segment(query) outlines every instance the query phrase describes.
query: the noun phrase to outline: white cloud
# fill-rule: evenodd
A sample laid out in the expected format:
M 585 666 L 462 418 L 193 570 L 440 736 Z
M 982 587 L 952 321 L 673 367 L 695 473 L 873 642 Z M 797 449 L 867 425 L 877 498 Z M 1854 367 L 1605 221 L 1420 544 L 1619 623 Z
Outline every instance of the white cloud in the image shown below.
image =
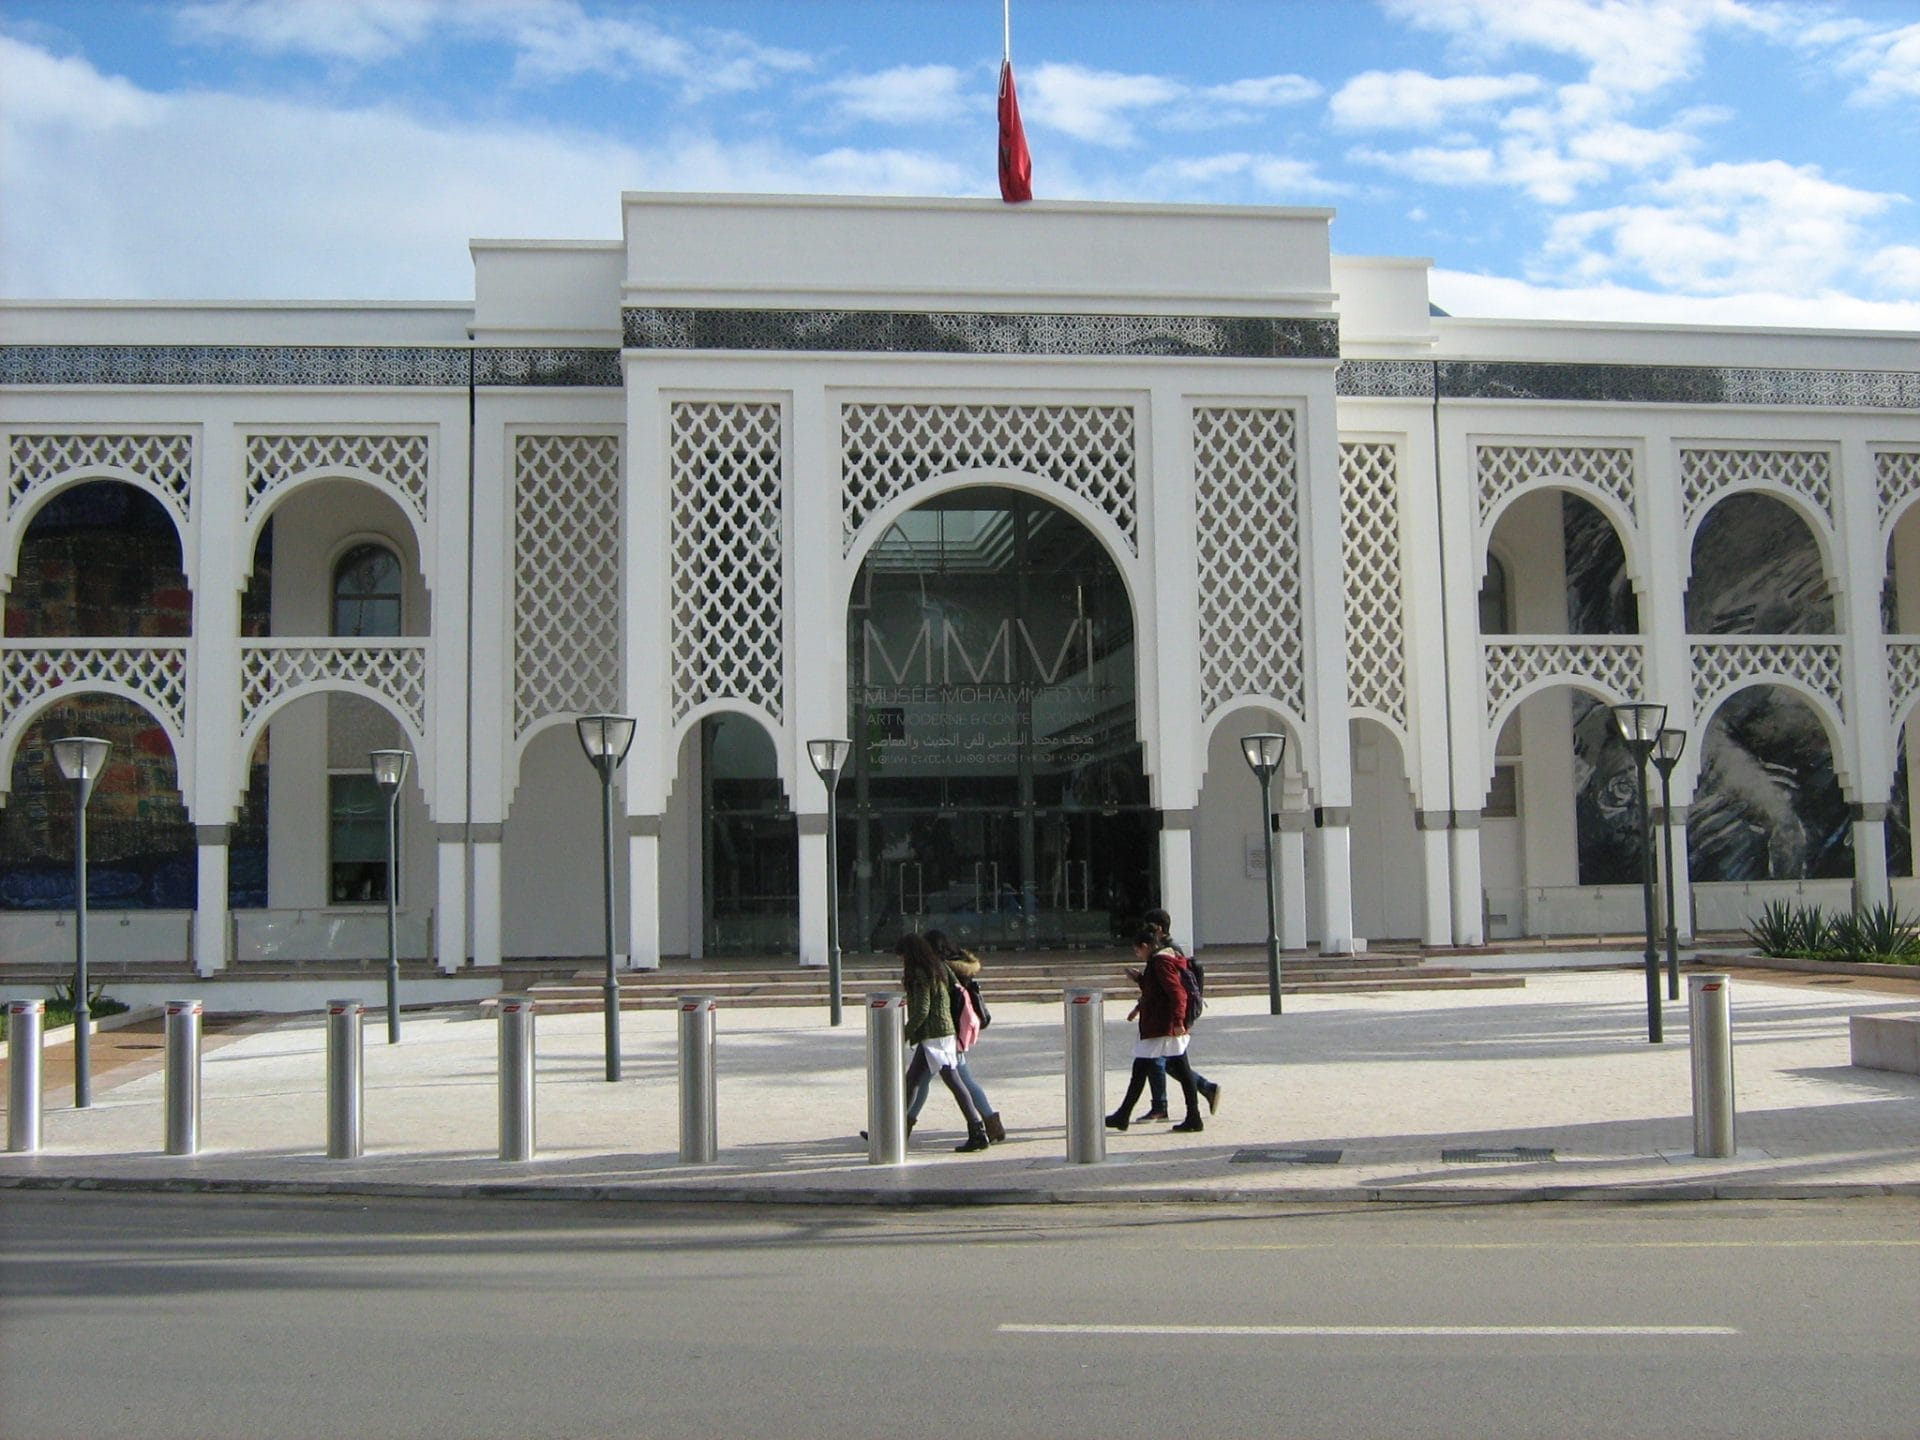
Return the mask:
M 1500 179 L 1494 154 L 1489 148 L 1471 147 L 1422 147 L 1402 152 L 1386 152 L 1363 147 L 1350 150 L 1347 157 L 1358 162 L 1377 166 L 1427 183 L 1452 185 L 1496 184 Z
M 1417 28 L 1442 33 L 1457 52 L 1470 57 L 1498 58 L 1520 49 L 1542 50 L 1584 62 L 1591 82 L 1611 95 L 1647 94 L 1695 72 L 1700 63 L 1705 35 L 1719 29 L 1779 34 L 1797 23 L 1781 9 L 1726 0 L 1506 0 L 1384 0 L 1389 14 Z
M 967 170 L 944 157 L 900 149 L 832 151 L 811 156 L 777 143 L 727 145 L 692 130 L 644 146 L 503 125 L 432 124 L 389 107 L 327 109 L 297 101 L 195 92 L 161 98 L 100 74 L 82 60 L 62 61 L 0 37 L 0 62 L 11 82 L 0 90 L 0 150 L 7 176 L 7 204 L 0 208 L 0 293 L 16 296 L 125 298 L 268 297 L 455 299 L 471 296 L 469 236 L 617 236 L 622 189 L 983 194 L 993 185 L 990 154 Z
M 1464 113 L 1482 112 L 1499 102 L 1538 92 L 1544 84 L 1538 77 L 1525 74 L 1439 77 L 1416 71 L 1404 70 L 1395 72 L 1370 71 L 1354 76 L 1329 101 L 1329 115 L 1335 125 L 1344 129 L 1433 129 Z
M 1920 22 L 1900 29 L 1866 35 L 1851 43 L 1841 64 L 1842 73 L 1861 77 L 1853 98 L 1864 103 L 1875 104 L 1920 99 Z
M 175 19 L 182 36 L 205 43 L 233 43 L 275 55 L 304 55 L 366 66 L 391 61 L 443 34 L 503 42 L 514 50 L 514 79 L 523 83 L 553 83 L 584 74 L 645 76 L 676 83 L 687 99 L 758 89 L 774 75 L 809 69 L 812 60 L 796 52 L 762 46 L 736 31 L 703 30 L 686 39 L 636 17 L 589 15 L 576 0 L 200 0 L 181 9 Z
M 1649 188 L 1650 203 L 1622 205 L 1563 217 L 1551 228 L 1546 255 L 1568 279 L 1596 281 L 1634 275 L 1683 293 L 1705 295 L 1760 291 L 1806 296 L 1836 286 L 1862 263 L 1862 224 L 1902 197 L 1850 188 L 1825 179 L 1816 168 L 1774 161 L 1687 168 Z
M 1879 288 L 1891 294 L 1920 297 L 1920 246 L 1906 245 L 1885 246 L 1868 258 L 1864 267 L 1870 279 L 1876 282 Z
M 1196 188 L 1204 193 L 1214 191 L 1227 182 L 1249 181 L 1265 194 L 1287 203 L 1348 193 L 1350 187 L 1319 175 L 1313 163 L 1289 157 L 1243 152 L 1236 152 L 1166 161 L 1149 168 L 1143 178 L 1150 191 L 1180 190 L 1190 194 Z
M 1437 269 L 1430 274 L 1432 300 L 1453 316 L 1491 319 L 1527 318 L 1660 324 L 1771 326 L 1835 329 L 1920 330 L 1920 301 L 1873 301 L 1833 290 L 1798 295 L 1758 290 L 1708 297 L 1681 296 L 1618 285 L 1562 286 L 1536 284 L 1520 279 Z
M 1032 104 L 1023 103 L 1022 117 L 1030 124 L 1046 125 L 1089 143 L 1119 148 L 1132 145 L 1136 138 L 1129 114 L 1161 106 L 1182 96 L 1184 88 L 1162 77 L 1098 71 L 1074 64 L 1045 63 L 1033 70 L 1031 82 Z
M 1245 79 L 1202 89 L 1198 97 L 1203 103 L 1228 107 L 1237 110 L 1266 109 L 1299 104 L 1318 97 L 1323 88 L 1316 82 L 1300 75 L 1287 74 Z
M 991 89 L 978 96 L 962 94 L 960 71 L 950 65 L 900 66 L 876 73 L 847 76 L 826 84 L 821 90 L 833 98 L 839 110 L 852 119 L 887 124 L 916 124 L 948 122 L 960 118 L 970 100 L 978 100 L 982 107 L 991 109 Z

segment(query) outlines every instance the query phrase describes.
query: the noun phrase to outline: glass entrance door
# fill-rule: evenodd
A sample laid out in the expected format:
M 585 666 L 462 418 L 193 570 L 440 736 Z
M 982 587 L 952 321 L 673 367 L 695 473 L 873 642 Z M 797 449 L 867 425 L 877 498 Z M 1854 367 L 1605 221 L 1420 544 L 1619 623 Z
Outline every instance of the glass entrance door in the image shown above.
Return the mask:
M 903 930 L 939 929 L 967 948 L 1106 945 L 1157 901 L 1155 835 L 1135 723 L 1133 626 L 1130 605 L 1116 567 L 1086 527 L 1056 507 L 1019 492 L 983 488 L 956 492 L 901 517 L 863 561 L 849 612 L 849 725 L 856 743 L 842 794 L 842 934 L 867 948 L 885 951 Z

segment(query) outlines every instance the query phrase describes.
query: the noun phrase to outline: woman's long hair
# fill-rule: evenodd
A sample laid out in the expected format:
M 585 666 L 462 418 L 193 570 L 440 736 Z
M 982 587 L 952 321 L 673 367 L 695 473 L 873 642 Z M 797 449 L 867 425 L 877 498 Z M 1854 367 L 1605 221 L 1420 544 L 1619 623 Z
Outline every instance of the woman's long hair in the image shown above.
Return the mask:
M 941 982 L 944 963 L 923 935 L 910 933 L 902 936 L 896 945 L 896 954 L 903 960 L 903 984 L 908 988 L 930 987 Z
M 933 951 L 943 960 L 951 961 L 963 958 L 963 952 L 949 938 L 944 932 L 936 929 L 930 929 L 924 933 L 924 938 Z

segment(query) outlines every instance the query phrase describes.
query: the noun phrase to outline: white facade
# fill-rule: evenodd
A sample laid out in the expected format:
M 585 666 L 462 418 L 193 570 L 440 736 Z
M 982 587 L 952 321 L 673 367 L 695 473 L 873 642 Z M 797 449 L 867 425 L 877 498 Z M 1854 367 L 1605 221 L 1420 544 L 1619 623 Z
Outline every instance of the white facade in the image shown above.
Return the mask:
M 1639 930 L 1639 886 L 1580 883 L 1570 696 L 1660 699 L 1696 735 L 1731 694 L 1761 683 L 1801 696 L 1823 723 L 1852 824 L 1853 878 L 1688 886 L 1680 845 L 1682 932 L 1734 925 L 1779 893 L 1877 902 L 1891 895 L 1884 821 L 1920 677 L 1920 336 L 1477 321 L 1431 315 L 1423 261 L 1334 259 L 1324 210 L 627 194 L 622 243 L 476 242 L 473 305 L 8 304 L 0 308 L 0 585 L 10 585 L 34 515 L 67 488 L 112 479 L 157 498 L 177 528 L 192 604 L 190 637 L 44 636 L 0 641 L 0 785 L 29 727 L 50 704 L 89 689 L 138 700 L 166 733 L 199 854 L 192 915 L 138 914 L 118 943 L 146 958 L 186 947 L 203 974 L 255 957 L 380 951 L 378 923 L 327 894 L 326 780 L 388 743 L 416 753 L 401 820 L 408 943 L 447 969 L 600 949 L 599 792 L 572 734 L 576 714 L 611 708 L 639 719 L 622 780 L 620 927 L 634 965 L 702 948 L 701 721 L 725 712 L 763 727 L 795 825 L 801 962 L 825 963 L 826 805 L 805 741 L 848 731 L 847 604 L 862 562 L 900 516 L 968 486 L 1039 496 L 1085 526 L 1117 569 L 1133 608 L 1137 738 L 1156 816 L 1159 899 L 1201 945 L 1265 935 L 1257 794 L 1236 738 L 1269 727 L 1289 735 L 1276 835 L 1283 944 L 1343 952 L 1379 938 L 1468 946 L 1502 934 Z M 1781 500 L 1814 537 L 1834 611 L 1831 634 L 1689 634 L 1686 603 L 1695 534 L 1732 494 Z M 1569 633 L 1559 493 L 1591 504 L 1618 536 L 1639 620 L 1636 634 Z M 358 542 L 390 548 L 405 573 L 397 638 L 345 641 L 328 630 L 332 567 Z M 268 906 L 230 912 L 225 851 L 260 738 L 271 731 Z M 241 639 L 241 601 L 266 521 L 273 520 L 271 637 Z M 1506 571 L 1512 623 L 1483 636 L 1479 601 L 1490 555 Z M 0 912 L 7 954 L 51 946 L 46 913 Z M 1702 773 L 1697 743 L 1672 775 L 1677 819 Z M 1514 745 L 1515 805 L 1488 807 L 1496 766 Z M 1897 623 L 1881 621 L 1891 572 Z

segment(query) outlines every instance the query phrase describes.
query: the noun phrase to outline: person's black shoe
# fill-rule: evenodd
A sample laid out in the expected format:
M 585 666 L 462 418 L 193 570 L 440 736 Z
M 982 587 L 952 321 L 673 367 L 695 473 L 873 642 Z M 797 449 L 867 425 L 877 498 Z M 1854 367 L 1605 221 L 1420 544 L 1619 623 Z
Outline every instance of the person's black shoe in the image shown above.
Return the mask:
M 1217 1114 L 1220 1106 L 1222 1089 L 1221 1085 L 1216 1082 L 1210 1085 L 1204 1095 L 1210 1115 Z
M 1172 1127 L 1174 1133 L 1196 1133 L 1204 1130 L 1204 1123 L 1198 1115 L 1192 1115 Z
M 1166 1122 L 1170 1120 L 1170 1114 L 1165 1110 L 1153 1110 L 1138 1118 L 1143 1122 Z
M 1128 1117 L 1116 1113 L 1105 1116 L 1105 1124 L 1107 1128 L 1123 1132 L 1127 1130 L 1129 1125 Z
M 966 1153 L 986 1150 L 990 1144 L 984 1128 L 974 1128 L 969 1131 L 967 1139 L 961 1144 L 955 1147 L 956 1153 Z

